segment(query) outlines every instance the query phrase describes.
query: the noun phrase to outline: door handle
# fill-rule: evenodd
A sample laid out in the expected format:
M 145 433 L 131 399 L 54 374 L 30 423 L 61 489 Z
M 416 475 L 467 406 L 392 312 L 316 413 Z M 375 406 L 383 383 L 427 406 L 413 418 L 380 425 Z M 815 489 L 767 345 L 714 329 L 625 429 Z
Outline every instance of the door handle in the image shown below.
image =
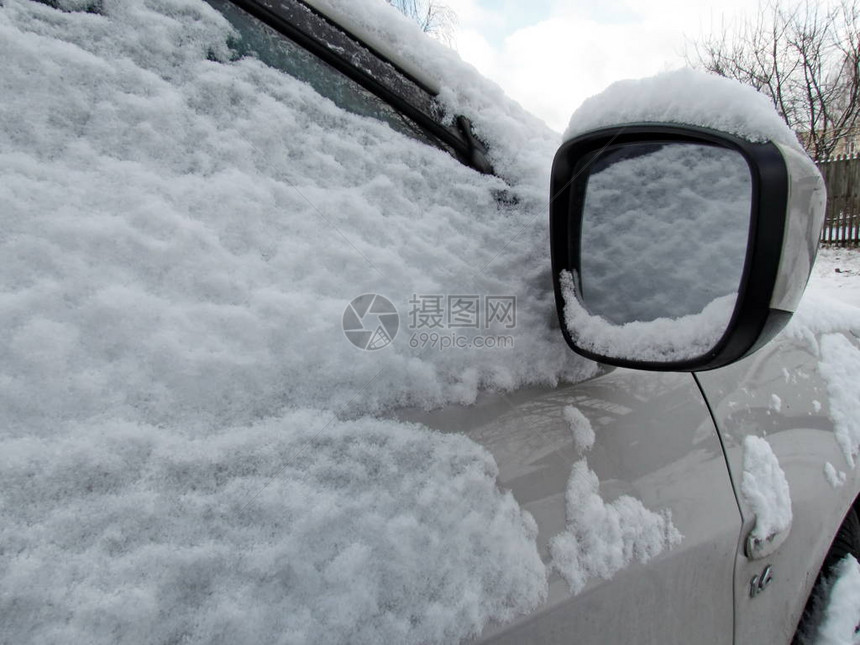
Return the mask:
M 750 531 L 745 542 L 744 554 L 748 558 L 752 560 L 763 558 L 775 552 L 783 543 L 790 533 L 791 524 L 783 530 L 775 531 L 769 534 L 765 537 L 761 537 L 756 534 L 755 525 Z

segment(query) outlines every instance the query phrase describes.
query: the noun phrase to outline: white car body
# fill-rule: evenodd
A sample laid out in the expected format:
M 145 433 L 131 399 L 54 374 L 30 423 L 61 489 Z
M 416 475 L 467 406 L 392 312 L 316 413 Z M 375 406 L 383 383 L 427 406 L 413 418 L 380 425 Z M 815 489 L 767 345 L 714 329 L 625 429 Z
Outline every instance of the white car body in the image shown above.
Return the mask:
M 826 407 L 827 387 L 818 370 L 819 360 L 805 340 L 781 337 L 759 352 L 729 367 L 698 374 L 660 374 L 618 369 L 584 383 L 552 389 L 532 389 L 505 396 L 488 394 L 473 406 L 404 415 L 441 430 L 463 432 L 491 450 L 499 465 L 501 486 L 508 487 L 538 522 L 540 536 L 555 535 L 565 527 L 565 488 L 570 467 L 580 458 L 561 410 L 573 404 L 591 420 L 597 440 L 588 457 L 589 466 L 599 475 L 602 495 L 608 502 L 624 494 L 642 500 L 647 508 L 670 508 L 674 524 L 685 537 L 679 546 L 645 564 L 634 563 L 609 580 L 593 579 L 584 591 L 574 596 L 561 576 L 553 576 L 548 603 L 534 614 L 484 633 L 485 642 L 704 643 L 789 642 L 837 528 L 855 499 L 860 482 L 853 470 L 842 488 L 834 489 L 825 476 L 824 463 L 845 464 Z M 788 537 L 776 552 L 759 560 L 745 557 L 745 541 L 756 520 L 731 484 L 742 480 L 743 438 L 748 435 L 767 437 L 789 482 L 794 518 Z M 774 581 L 753 598 L 749 585 L 770 565 Z M 773 405 L 774 394 L 783 402 L 779 411 Z M 546 542 L 541 540 L 542 554 L 549 561 Z M 718 429 L 709 413 L 709 405 L 717 418 Z
M 858 338 L 840 323 L 811 325 L 807 314 L 766 346 L 733 364 L 700 373 L 656 372 L 600 366 L 583 382 L 519 386 L 510 391 L 481 391 L 474 403 L 385 408 L 380 416 L 419 424 L 444 433 L 461 433 L 490 452 L 498 465 L 498 487 L 511 491 L 518 504 L 536 520 L 538 553 L 549 572 L 547 598 L 534 610 L 505 622 L 489 622 L 475 639 L 483 643 L 719 644 L 788 643 L 792 639 L 821 567 L 844 517 L 860 495 L 860 473 L 849 464 L 831 412 L 833 376 L 822 373 L 822 343 L 846 342 L 858 352 Z M 678 531 L 655 553 L 626 552 L 610 576 L 591 575 L 579 591 L 554 568 L 550 542 L 568 529 L 568 492 L 572 469 L 583 460 L 600 481 L 593 512 L 603 513 L 625 495 Z M 778 535 L 770 552 L 751 553 L 747 544 L 757 519 L 742 493 L 745 437 L 765 438 L 783 471 L 790 490 L 792 524 Z M 413 55 L 397 56 L 401 42 L 390 43 L 369 25 L 356 20 L 356 8 L 319 0 L 310 3 L 345 30 L 364 40 L 434 92 L 442 88 L 436 73 L 420 69 Z M 579 446 L 564 412 L 571 405 L 583 414 L 594 431 L 594 446 Z M 810 268 L 804 265 L 786 272 L 780 297 L 793 299 Z M 846 475 L 835 486 L 826 468 Z M 0 615 L 0 642 L 8 639 Z M 62 623 L 51 632 L 62 642 Z M 548 298 L 544 317 L 555 315 Z M 804 213 L 794 212 L 792 222 L 802 221 Z M 325 117 L 311 126 L 325 128 Z M 802 248 L 783 251 L 802 254 Z

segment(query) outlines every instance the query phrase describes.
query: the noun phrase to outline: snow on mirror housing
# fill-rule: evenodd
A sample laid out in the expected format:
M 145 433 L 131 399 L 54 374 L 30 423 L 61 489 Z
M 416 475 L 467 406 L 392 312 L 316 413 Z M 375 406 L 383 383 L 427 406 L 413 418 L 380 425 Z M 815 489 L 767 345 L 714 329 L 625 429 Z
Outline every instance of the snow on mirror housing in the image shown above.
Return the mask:
M 641 369 L 691 371 L 712 369 L 736 361 L 765 344 L 787 323 L 802 294 L 811 269 L 824 212 L 824 183 L 813 163 L 801 153 L 772 142 L 754 143 L 723 132 L 697 127 L 640 124 L 591 131 L 565 143 L 556 154 L 552 169 L 550 215 L 551 247 L 556 301 L 564 337 L 576 352 L 603 363 Z

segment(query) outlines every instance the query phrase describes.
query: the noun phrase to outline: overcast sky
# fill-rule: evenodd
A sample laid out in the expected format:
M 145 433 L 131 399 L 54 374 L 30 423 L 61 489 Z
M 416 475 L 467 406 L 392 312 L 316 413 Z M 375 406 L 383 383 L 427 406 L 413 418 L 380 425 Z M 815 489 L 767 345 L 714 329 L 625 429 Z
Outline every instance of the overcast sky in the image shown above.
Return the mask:
M 598 92 L 616 80 L 648 76 L 684 65 L 685 35 L 694 38 L 719 27 L 722 21 L 735 21 L 746 12 L 753 11 L 757 3 L 749 0 L 496 0 L 442 0 L 457 13 L 459 21 L 455 42 L 460 55 L 502 86 L 511 97 L 559 131 L 564 129 L 574 109 L 586 98 Z

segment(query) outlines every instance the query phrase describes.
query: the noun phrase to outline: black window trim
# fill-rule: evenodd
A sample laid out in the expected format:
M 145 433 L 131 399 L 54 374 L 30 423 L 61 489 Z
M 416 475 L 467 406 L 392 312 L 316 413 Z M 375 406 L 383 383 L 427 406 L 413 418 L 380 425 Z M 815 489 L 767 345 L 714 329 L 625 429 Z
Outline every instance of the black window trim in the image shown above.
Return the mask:
M 285 36 L 370 92 L 415 123 L 428 134 L 453 151 L 462 163 L 485 174 L 493 174 L 493 169 L 486 156 L 486 147 L 473 134 L 470 121 L 465 116 L 456 116 L 454 128 L 443 125 L 441 113 L 432 90 L 361 40 L 302 0 L 229 0 L 235 5 Z

